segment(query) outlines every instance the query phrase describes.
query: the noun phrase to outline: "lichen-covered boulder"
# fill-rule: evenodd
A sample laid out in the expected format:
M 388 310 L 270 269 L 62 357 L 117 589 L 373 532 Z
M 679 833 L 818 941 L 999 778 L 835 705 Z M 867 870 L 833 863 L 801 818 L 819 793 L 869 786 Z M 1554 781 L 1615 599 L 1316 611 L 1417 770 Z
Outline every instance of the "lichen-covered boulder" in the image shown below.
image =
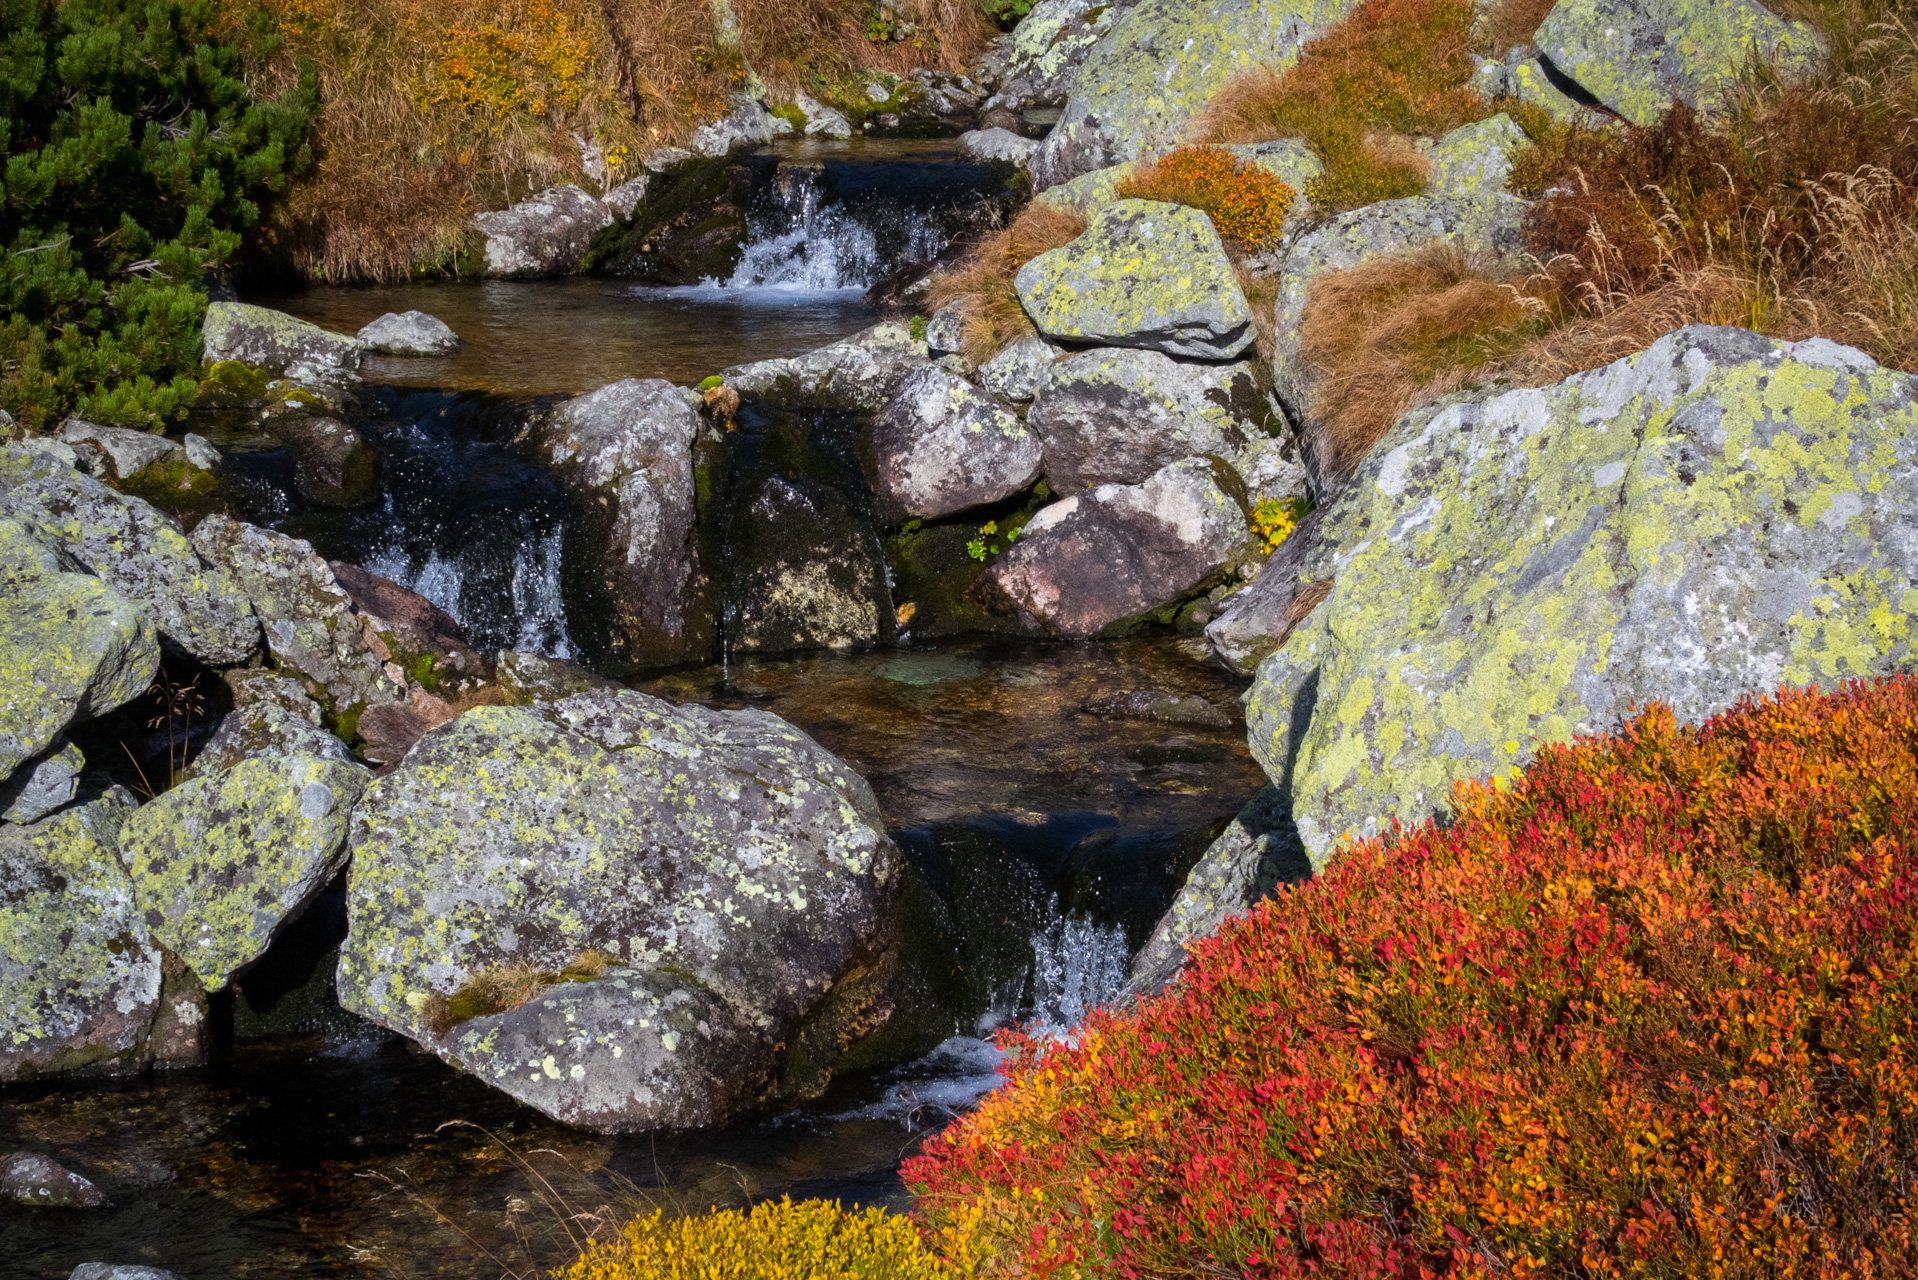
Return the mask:
M 1030 164 L 1035 187 L 1041 190 L 1081 174 L 1186 142 L 1199 111 L 1235 75 L 1264 65 L 1282 69 L 1295 62 L 1300 47 L 1351 12 L 1353 0 L 1215 0 L 1199 5 L 1180 0 L 1140 0 L 1114 21 L 1110 30 L 1088 54 L 1072 78 L 1066 111 Z
M 0 995 L 0 1082 L 86 1068 L 133 1071 L 144 1065 L 148 1038 L 160 1002 L 162 965 L 135 902 L 132 882 L 114 853 L 121 825 L 134 806 L 129 796 L 118 789 L 30 825 L 0 824 Z
M 468 643 L 465 632 L 452 616 L 425 597 L 385 577 L 350 563 L 331 561 L 328 566 L 362 618 L 370 649 L 382 662 L 394 660 L 417 679 L 438 688 L 456 687 L 487 677 L 492 665 Z
M 602 1131 L 718 1123 L 765 1091 L 783 1051 L 839 982 L 891 944 L 891 905 L 901 868 L 867 784 L 804 734 L 764 711 L 718 712 L 675 706 L 629 690 L 604 690 L 530 708 L 478 708 L 427 736 L 397 769 L 368 788 L 353 819 L 350 931 L 337 976 L 342 1003 L 559 1119 Z M 443 1025 L 461 987 L 505 965 L 563 971 L 592 950 L 612 959 L 602 976 L 552 984 L 524 1005 Z
M 495 658 L 499 686 L 510 705 L 525 705 L 556 701 L 582 692 L 620 688 L 618 683 L 574 663 L 534 652 L 501 650 Z
M 697 536 L 697 493 L 694 447 L 702 426 L 698 395 L 659 379 L 625 379 L 559 405 L 539 435 L 541 454 L 577 490 L 610 504 L 611 519 L 606 534 L 605 575 L 627 659 L 642 666 L 706 660 L 715 641 L 712 595 Z
M 1007 47 L 998 66 L 997 88 L 982 106 L 983 114 L 1064 106 L 1073 74 L 1132 0 L 1038 0 L 1006 39 Z
M 211 564 L 233 574 L 240 590 L 262 622 L 267 644 L 277 665 L 302 677 L 336 716 L 348 716 L 368 706 L 396 700 L 404 684 L 404 672 L 377 659 L 367 640 L 368 627 L 322 557 L 305 541 L 216 514 L 201 521 L 190 538 L 194 549 Z
M 1393 817 L 1415 822 L 1444 803 L 1454 779 L 1512 774 L 1540 745 L 1607 728 L 1644 703 L 1664 701 L 1685 721 L 1701 719 L 1752 693 L 1887 674 L 1910 665 L 1918 575 L 1918 380 L 1823 339 L 1784 345 L 1739 329 L 1692 327 L 1669 334 L 1638 355 L 1552 386 L 1417 410 L 1400 422 L 1326 514 L 1318 552 L 1297 564 L 1294 580 L 1335 582 L 1283 646 L 1265 659 L 1247 699 L 1250 744 L 1276 784 L 1291 787 L 1296 821 L 1316 863 L 1347 833 L 1372 834 Z
M 233 576 L 201 559 L 176 521 L 142 499 L 117 492 L 46 453 L 0 447 L 0 512 L 26 522 L 39 538 L 62 551 L 141 608 L 168 647 L 216 667 L 242 662 L 259 646 L 260 624 Z
M 34 760 L 16 769 L 12 776 L 0 782 L 0 820 L 23 824 L 36 822 L 70 803 L 78 793 L 80 777 L 86 766 L 84 755 L 76 745 L 60 742 Z
M 49 747 L 70 725 L 107 712 L 146 691 L 159 665 L 159 644 L 144 613 L 121 593 L 81 568 L 72 558 L 43 544 L 26 523 L 0 516 L 0 780 Z
M 1242 914 L 1284 884 L 1307 879 L 1313 870 L 1291 821 L 1288 797 L 1268 784 L 1252 798 L 1195 865 L 1169 907 L 1129 966 L 1127 994 L 1142 996 L 1156 995 L 1183 969 L 1188 945 L 1216 932 L 1228 916 Z
M 1589 112 L 1589 108 L 1566 94 L 1547 72 L 1536 56 L 1518 58 L 1516 48 L 1508 58 L 1505 79 L 1510 95 L 1521 103 L 1542 108 L 1554 121 L 1571 121 Z
M 1026 403 L 1032 400 L 1049 367 L 1064 353 L 1062 349 L 1039 338 L 1029 336 L 1014 341 L 978 368 L 977 380 L 986 391 L 1010 403 Z
M 695 130 L 691 140 L 692 148 L 697 154 L 711 158 L 723 157 L 735 148 L 761 145 L 777 137 L 793 132 L 792 123 L 772 114 L 754 95 L 734 94 L 731 99 L 732 109 L 727 115 Z
M 208 305 L 203 332 L 203 359 L 209 369 L 230 363 L 303 384 L 340 386 L 356 382 L 365 347 L 357 339 L 329 331 L 287 314 L 263 307 L 233 302 L 213 302 Z
M 1196 359 L 1232 359 L 1251 347 L 1256 337 L 1253 317 L 1215 228 L 1206 214 L 1185 206 L 1139 200 L 1122 200 L 1094 211 L 1085 233 L 1068 244 L 1035 257 L 1019 270 L 1014 281 L 1021 303 L 1041 333 L 1051 339 L 1150 349 Z
M 1094 636 L 1176 601 L 1230 561 L 1249 536 L 1244 511 L 1221 487 L 1214 468 L 1224 465 L 1197 457 L 1171 464 L 1136 486 L 1105 485 L 1047 506 L 1026 524 L 1017 543 L 991 563 L 980 587 L 1027 628 L 1073 637 Z
M 144 493 L 174 497 L 184 493 L 202 493 L 217 487 L 218 480 L 200 452 L 189 453 L 183 445 L 146 431 L 90 423 L 71 417 L 61 426 L 60 441 L 77 450 L 96 450 L 113 477 L 123 485 Z
M 876 491 L 885 504 L 911 518 L 934 518 L 1002 500 L 1026 489 L 1037 479 L 1043 457 L 1038 439 L 1021 421 L 962 378 L 932 365 L 913 372 L 876 418 L 871 436 L 876 465 Z
M 925 326 L 925 339 L 928 356 L 937 358 L 962 352 L 968 310 L 963 302 L 949 302 L 934 313 Z
M 896 391 L 907 375 L 928 362 L 927 344 L 912 337 L 908 324 L 885 321 L 847 339 L 794 358 L 776 358 L 728 368 L 721 376 L 742 397 L 761 400 L 786 408 L 821 408 L 863 412 L 877 411 Z
M 298 916 L 345 863 L 348 818 L 370 775 L 364 767 L 332 754 L 260 754 L 169 789 L 128 816 L 120 831 L 120 855 L 132 879 L 142 917 L 152 936 L 185 961 L 209 991 L 219 991 L 263 953 L 286 924 Z
M 448 354 L 460 348 L 461 340 L 450 327 L 436 317 L 416 309 L 400 313 L 385 313 L 360 329 L 356 336 L 369 350 L 387 355 L 424 357 Z
M 1718 106 L 1718 90 L 1755 57 L 1788 73 L 1810 70 L 1825 51 L 1822 40 L 1809 25 L 1781 18 L 1757 0 L 1558 0 L 1537 31 L 1535 44 L 1557 69 L 1612 110 L 1639 126 L 1653 124 L 1676 99 L 1710 112 Z
M 313 704 L 313 719 L 273 701 L 259 700 L 238 707 L 224 715 L 186 768 L 187 778 L 216 776 L 248 759 L 263 756 L 309 755 L 351 764 L 354 756 L 341 740 L 319 726 L 317 704 Z
M 1283 427 L 1253 360 L 1226 365 L 1180 362 L 1153 350 L 1097 349 L 1068 356 L 1047 367 L 1026 420 L 1043 445 L 1047 479 L 1055 491 L 1069 495 L 1103 484 L 1135 484 L 1179 459 L 1208 454 L 1236 463 L 1252 446 Z
M 36 1208 L 91 1208 L 106 1205 L 109 1199 L 88 1179 L 72 1172 L 50 1157 L 37 1153 L 18 1152 L 0 1157 L 0 1198 Z
M 613 213 L 578 186 L 567 184 L 551 187 L 505 209 L 479 213 L 470 218 L 470 225 L 483 236 L 484 275 L 498 278 L 532 278 L 569 274 L 580 265 L 598 233 L 613 224 Z
M 1427 193 L 1469 200 L 1509 193 L 1509 177 L 1519 152 L 1530 144 L 1529 138 L 1510 116 L 1502 112 L 1487 119 L 1457 128 L 1436 141 L 1427 154 L 1431 169 Z

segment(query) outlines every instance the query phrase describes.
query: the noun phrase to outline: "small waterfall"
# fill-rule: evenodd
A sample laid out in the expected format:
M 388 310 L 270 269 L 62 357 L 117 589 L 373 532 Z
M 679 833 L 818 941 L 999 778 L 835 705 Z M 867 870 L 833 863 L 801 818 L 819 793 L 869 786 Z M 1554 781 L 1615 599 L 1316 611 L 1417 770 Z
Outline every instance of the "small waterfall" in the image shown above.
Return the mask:
M 511 581 L 511 596 L 514 612 L 519 621 L 518 649 L 541 652 L 556 658 L 569 659 L 575 656 L 573 644 L 567 629 L 561 590 L 561 529 L 554 528 L 542 537 L 520 544 L 514 560 Z
M 1116 998 L 1125 986 L 1131 953 L 1122 927 L 1100 925 L 1084 915 L 1058 919 L 1051 929 L 1035 935 L 1032 941 L 1035 957 L 1032 973 L 1032 1020 L 1045 1034 L 1065 1034 L 1082 1022 L 1089 1013 Z
M 949 237 L 939 218 L 895 205 L 853 206 L 835 197 L 826 166 L 819 164 L 782 164 L 748 222 L 748 239 L 737 267 L 726 281 L 710 281 L 708 287 L 735 290 L 775 290 L 802 293 L 860 293 L 908 260 L 930 260 L 942 250 Z

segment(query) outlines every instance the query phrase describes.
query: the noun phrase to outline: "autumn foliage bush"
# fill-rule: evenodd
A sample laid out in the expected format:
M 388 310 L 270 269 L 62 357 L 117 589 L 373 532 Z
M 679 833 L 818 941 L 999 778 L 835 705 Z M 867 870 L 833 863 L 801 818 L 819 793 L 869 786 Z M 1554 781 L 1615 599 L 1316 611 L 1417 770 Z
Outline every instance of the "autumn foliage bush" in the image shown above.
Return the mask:
M 910 1219 L 873 1209 L 850 1213 L 832 1202 L 784 1200 L 759 1204 L 749 1211 L 720 1210 L 668 1220 L 657 1211 L 635 1218 L 614 1241 L 593 1244 L 576 1263 L 559 1275 L 560 1280 L 948 1280 L 949 1273 L 926 1252 Z
M 1461 785 L 1451 817 L 1346 848 L 1317 880 L 1284 891 L 1195 948 L 1187 974 L 1160 998 L 1093 1018 L 1071 1043 L 1022 1042 L 1011 1056 L 1011 1082 L 906 1166 L 926 1227 L 953 1266 L 989 1276 L 1893 1277 L 1918 1270 L 1911 1216 L 1918 1165 L 1918 861 L 1918 683 L 1899 679 L 1748 701 L 1693 729 L 1652 707 L 1615 733 L 1546 749 L 1508 785 Z
M 1295 195 L 1291 187 L 1270 172 L 1215 146 L 1183 146 L 1140 166 L 1117 185 L 1118 196 L 1187 205 L 1207 213 L 1221 236 L 1248 251 L 1256 252 L 1276 245 Z

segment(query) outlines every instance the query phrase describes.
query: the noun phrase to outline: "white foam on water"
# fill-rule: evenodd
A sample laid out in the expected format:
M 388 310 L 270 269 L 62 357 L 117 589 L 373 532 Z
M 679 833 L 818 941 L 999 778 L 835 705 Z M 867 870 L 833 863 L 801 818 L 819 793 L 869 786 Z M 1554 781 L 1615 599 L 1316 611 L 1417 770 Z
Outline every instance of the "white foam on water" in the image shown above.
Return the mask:
M 554 658 L 571 659 L 575 654 L 566 625 L 561 586 L 561 531 L 556 528 L 543 536 L 523 542 L 516 553 L 511 580 L 512 605 L 520 626 L 518 648 L 544 653 Z

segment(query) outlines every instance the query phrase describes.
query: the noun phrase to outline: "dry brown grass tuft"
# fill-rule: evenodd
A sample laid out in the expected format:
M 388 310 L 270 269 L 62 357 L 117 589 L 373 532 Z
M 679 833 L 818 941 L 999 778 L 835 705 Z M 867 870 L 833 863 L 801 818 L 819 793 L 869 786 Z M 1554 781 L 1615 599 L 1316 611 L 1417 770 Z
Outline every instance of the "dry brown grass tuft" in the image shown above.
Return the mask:
M 436 1038 L 444 1036 L 454 1027 L 470 1019 L 505 1012 L 525 1004 L 546 988 L 566 982 L 585 982 L 600 978 L 619 961 L 608 952 L 595 948 L 581 951 L 568 965 L 557 971 L 519 962 L 492 967 L 475 974 L 449 996 L 436 993 L 429 996 L 421 1012 L 426 1026 Z
M 1008 226 L 978 245 L 958 268 L 934 278 L 928 305 L 935 311 L 950 303 L 960 303 L 964 312 L 963 354 L 975 364 L 982 364 L 1012 342 L 1036 332 L 1019 301 L 1012 281 L 1020 268 L 1040 254 L 1070 242 L 1084 232 L 1088 223 L 1080 213 L 1039 202 L 1029 203 Z
M 1476 24 L 1475 34 L 1493 57 L 1502 57 L 1511 48 L 1532 43 L 1538 29 L 1555 4 L 1557 0 L 1500 0 L 1483 11 Z

